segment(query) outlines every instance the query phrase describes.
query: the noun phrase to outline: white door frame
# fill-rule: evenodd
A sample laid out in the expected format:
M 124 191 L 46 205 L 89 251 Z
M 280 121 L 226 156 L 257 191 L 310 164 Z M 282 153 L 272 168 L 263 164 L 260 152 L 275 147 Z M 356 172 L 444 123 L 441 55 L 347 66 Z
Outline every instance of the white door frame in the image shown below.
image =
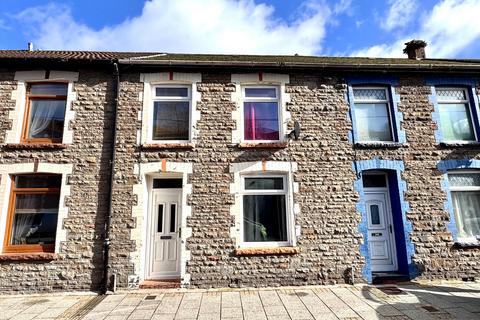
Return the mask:
M 384 270 L 374 270 L 373 264 L 371 263 L 372 272 L 391 272 L 398 271 L 398 260 L 396 248 L 395 233 L 395 227 L 393 219 L 393 214 L 390 196 L 390 190 L 389 181 L 387 173 L 379 171 L 377 172 L 371 171 L 366 174 L 369 175 L 384 175 L 386 183 L 386 187 L 381 188 L 379 187 L 363 187 L 365 198 L 364 204 L 365 206 L 365 211 L 367 222 L 367 233 L 369 232 L 368 223 L 369 218 L 368 213 L 366 206 L 367 199 L 369 194 L 383 194 L 385 197 L 386 217 L 387 219 L 386 224 L 386 228 L 389 235 L 390 251 L 392 258 L 392 267 Z M 390 225 L 391 227 L 391 232 L 388 231 Z M 370 257 L 373 254 L 369 251 Z
M 177 176 L 174 177 L 170 176 L 153 177 L 150 182 L 150 187 L 146 224 L 146 242 L 145 258 L 144 279 L 173 279 L 180 278 L 181 274 L 181 234 L 182 208 L 182 188 L 177 188 L 153 189 L 153 179 L 172 178 L 181 178 Z M 167 275 L 159 277 L 151 277 L 153 260 L 151 259 L 153 246 L 152 241 L 152 235 L 155 229 L 154 216 L 155 209 L 154 207 L 156 195 L 164 195 L 177 196 L 177 226 L 178 230 L 177 243 L 177 254 L 178 274 L 172 275 Z

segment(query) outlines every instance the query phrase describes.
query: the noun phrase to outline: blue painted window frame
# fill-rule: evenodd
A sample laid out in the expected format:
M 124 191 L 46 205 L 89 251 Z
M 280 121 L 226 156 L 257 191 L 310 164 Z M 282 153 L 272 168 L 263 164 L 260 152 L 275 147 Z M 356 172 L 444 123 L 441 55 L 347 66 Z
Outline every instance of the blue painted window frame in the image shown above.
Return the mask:
M 441 183 L 442 190 L 446 193 L 447 197 L 444 203 L 444 208 L 449 214 L 449 221 L 447 224 L 447 229 L 452 234 L 453 242 L 463 244 L 464 242 L 459 240 L 454 210 L 452 197 L 451 196 L 449 179 L 448 178 L 448 172 L 453 173 L 457 170 L 475 170 L 480 171 L 480 160 L 465 158 L 467 159 L 455 160 L 442 160 L 437 163 L 437 168 L 443 175 Z M 477 242 L 477 246 L 479 245 Z
M 433 121 L 437 124 L 437 128 L 434 132 L 435 139 L 437 144 L 449 144 L 449 142 L 444 140 L 440 127 L 440 117 L 438 101 L 435 87 L 456 87 L 466 89 L 468 93 L 469 104 L 472 123 L 474 127 L 476 142 L 480 142 L 480 114 L 479 105 L 480 95 L 475 91 L 478 85 L 478 81 L 472 78 L 427 77 L 425 80 L 427 86 L 430 86 L 431 93 L 428 97 L 430 103 L 432 103 L 434 107 L 434 111 L 432 114 Z M 467 145 L 470 142 L 466 141 Z
M 347 91 L 347 100 L 350 106 L 349 111 L 349 116 L 352 123 L 352 129 L 349 135 L 349 139 L 353 144 L 362 143 L 368 144 L 373 142 L 367 141 L 360 141 L 358 136 L 356 123 L 355 110 L 355 106 L 353 92 L 354 87 L 363 86 L 363 87 L 376 86 L 386 87 L 389 94 L 390 106 L 391 125 L 393 134 L 392 141 L 386 141 L 381 143 L 397 143 L 402 144 L 406 143 L 406 135 L 404 130 L 401 130 L 401 123 L 403 120 L 403 114 L 398 111 L 398 104 L 400 101 L 400 95 L 395 93 L 395 87 L 398 86 L 398 80 L 396 77 L 382 76 L 376 76 L 374 77 L 347 77 L 346 80 L 348 88 Z
M 358 227 L 359 232 L 363 235 L 363 244 L 360 245 L 360 253 L 365 259 L 365 264 L 362 270 L 362 274 L 368 283 L 372 283 L 371 259 L 368 247 L 369 243 L 368 230 L 368 220 L 365 205 L 365 194 L 361 174 L 363 171 L 372 170 L 390 170 L 396 174 L 396 178 L 400 205 L 401 217 L 403 225 L 407 265 L 409 278 L 412 279 L 418 275 L 418 269 L 413 260 L 413 256 L 415 252 L 415 248 L 410 238 L 413 228 L 412 224 L 407 218 L 407 213 L 410 209 L 409 203 L 405 199 L 404 195 L 407 189 L 407 183 L 402 179 L 401 174 L 405 169 L 403 160 L 384 160 L 377 157 L 370 160 L 358 160 L 352 162 L 352 169 L 358 174 L 357 179 L 354 183 L 354 190 L 359 193 L 359 199 L 356 205 L 357 212 L 361 213 L 361 221 Z

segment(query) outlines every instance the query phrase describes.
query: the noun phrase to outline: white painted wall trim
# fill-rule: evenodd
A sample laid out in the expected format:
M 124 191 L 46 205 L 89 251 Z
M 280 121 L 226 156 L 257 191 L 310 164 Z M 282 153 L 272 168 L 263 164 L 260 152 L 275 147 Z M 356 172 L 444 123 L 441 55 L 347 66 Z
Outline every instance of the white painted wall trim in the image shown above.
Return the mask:
M 61 242 L 67 241 L 67 236 L 66 231 L 63 227 L 63 220 L 68 217 L 68 208 L 65 204 L 65 197 L 70 196 L 70 187 L 67 183 L 67 175 L 71 174 L 73 169 L 73 164 L 63 164 L 39 163 L 38 168 L 36 173 L 47 173 L 60 174 L 62 175 L 57 223 L 55 247 L 55 253 L 59 253 Z M 4 242 L 10 195 L 11 182 L 10 175 L 25 173 L 34 173 L 34 163 L 17 163 L 15 164 L 1 164 L 0 169 L 0 241 Z
M 192 185 L 188 183 L 188 175 L 194 171 L 192 163 L 166 162 L 153 162 L 141 165 L 135 164 L 134 172 L 140 177 L 140 183 L 133 185 L 133 192 L 137 197 L 137 204 L 132 207 L 132 215 L 136 220 L 136 227 L 131 230 L 131 240 L 135 241 L 135 251 L 130 254 L 130 261 L 133 262 L 135 275 L 141 280 L 145 279 L 146 264 L 146 246 L 148 233 L 148 229 L 146 224 L 149 207 L 149 198 L 152 179 L 156 177 L 165 177 L 172 174 L 181 175 L 183 182 L 181 199 L 181 217 L 180 226 L 181 230 L 180 245 L 180 263 L 181 285 L 185 287 L 189 285 L 190 281 L 190 275 L 186 271 L 186 267 L 187 263 L 190 259 L 190 251 L 186 249 L 186 242 L 192 233 L 192 229 L 187 226 L 187 217 L 191 217 L 191 207 L 187 203 L 188 196 L 192 193 Z
M 279 105 L 280 109 L 279 115 L 281 123 L 280 132 L 280 141 L 286 141 L 287 125 L 291 118 L 290 112 L 288 112 L 286 106 L 291 100 L 290 94 L 286 93 L 286 86 L 290 81 L 288 74 L 284 74 L 262 73 L 261 79 L 260 81 L 259 73 L 249 73 L 247 74 L 231 74 L 231 82 L 235 85 L 236 91 L 231 93 L 231 100 L 236 104 L 236 108 L 232 113 L 232 117 L 236 124 L 235 128 L 232 132 L 232 143 L 240 143 L 244 142 L 243 135 L 243 107 L 242 86 L 253 85 L 273 85 L 278 86 L 280 95 L 279 100 L 280 101 Z
M 137 143 L 142 144 L 149 143 L 149 133 L 152 126 L 153 108 L 152 93 L 153 95 L 152 88 L 156 85 L 186 85 L 191 86 L 191 118 L 190 129 L 191 143 L 195 143 L 198 137 L 198 133 L 197 124 L 201 117 L 201 113 L 198 107 L 198 104 L 201 100 L 201 92 L 198 91 L 197 84 L 201 83 L 202 79 L 201 73 L 193 73 L 164 72 L 160 73 L 144 73 L 140 74 L 140 81 L 144 83 L 144 88 L 143 93 L 138 97 L 143 103 L 142 109 L 139 113 L 138 120 L 142 122 L 142 127 L 137 134 Z M 163 143 L 169 143 L 168 141 L 162 142 Z
M 242 195 L 241 197 L 242 185 L 242 176 L 254 174 L 274 174 L 278 173 L 286 175 L 288 179 L 288 191 L 287 195 L 288 199 L 287 203 L 288 207 L 287 210 L 288 220 L 290 224 L 290 237 L 292 246 L 296 246 L 296 239 L 300 234 L 300 226 L 295 225 L 296 217 L 300 212 L 300 206 L 295 201 L 294 195 L 299 193 L 299 184 L 294 182 L 293 173 L 297 171 L 297 163 L 285 161 L 260 161 L 256 162 L 250 162 L 234 163 L 230 165 L 230 171 L 234 176 L 234 182 L 230 184 L 230 193 L 234 195 L 235 200 L 230 209 L 231 215 L 235 217 L 235 226 L 230 228 L 231 237 L 235 239 L 235 245 L 237 249 L 243 246 L 241 242 L 242 237 L 241 232 L 242 216 L 241 207 Z
M 19 143 L 21 139 L 22 128 L 26 107 L 26 90 L 27 84 L 42 81 L 61 81 L 68 82 L 68 88 L 65 115 L 64 128 L 62 142 L 64 144 L 69 144 L 73 143 L 73 132 L 70 128 L 70 122 L 74 119 L 75 113 L 72 108 L 72 102 L 76 100 L 77 96 L 74 90 L 74 82 L 78 82 L 79 72 L 57 71 L 51 71 L 48 79 L 45 78 L 46 74 L 46 70 L 36 70 L 34 71 L 17 71 L 14 78 L 17 82 L 17 89 L 11 92 L 11 100 L 15 100 L 15 109 L 10 111 L 8 117 L 12 124 L 11 129 L 6 131 L 5 143 Z

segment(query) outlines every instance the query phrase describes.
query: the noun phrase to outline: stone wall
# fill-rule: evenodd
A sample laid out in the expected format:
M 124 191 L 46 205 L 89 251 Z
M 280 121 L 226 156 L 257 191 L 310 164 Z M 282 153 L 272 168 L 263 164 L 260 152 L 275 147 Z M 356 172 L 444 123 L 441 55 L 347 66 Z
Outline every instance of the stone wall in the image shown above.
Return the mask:
M 11 92 L 17 87 L 13 72 L 2 70 L 0 76 L 0 165 L 19 163 L 32 163 L 36 160 L 41 163 L 73 164 L 72 173 L 67 176 L 67 183 L 70 187 L 70 195 L 66 197 L 65 202 L 69 216 L 60 222 L 66 231 L 66 241 L 61 242 L 57 255 L 53 260 L 41 261 L 0 261 L 0 292 L 20 293 L 46 291 L 89 290 L 100 290 L 103 264 L 102 249 L 102 238 L 108 198 L 112 132 L 113 90 L 113 78 L 110 73 L 99 70 L 91 70 L 81 69 L 79 73 L 79 78 L 74 87 L 77 97 L 72 106 L 76 116 L 69 126 L 73 131 L 73 142 L 64 149 L 52 150 L 25 150 L 5 148 L 5 131 L 11 128 L 11 123 L 8 119 L 8 114 L 15 106 L 15 102 L 11 100 Z

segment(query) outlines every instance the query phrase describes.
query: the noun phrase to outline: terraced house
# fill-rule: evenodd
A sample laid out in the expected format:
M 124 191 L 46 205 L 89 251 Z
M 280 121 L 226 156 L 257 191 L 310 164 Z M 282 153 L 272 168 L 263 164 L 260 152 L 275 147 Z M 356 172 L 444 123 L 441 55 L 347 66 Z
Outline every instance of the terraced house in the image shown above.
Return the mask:
M 289 56 L 259 56 L 0 50 L 0 236 L 2 243 L 0 258 L 0 291 L 21 292 L 61 290 L 102 290 L 157 286 L 214 287 L 265 286 L 373 282 L 385 279 L 456 279 L 471 280 L 480 278 L 480 60 L 426 59 L 423 41 L 411 41 L 405 50 L 409 58 L 387 59 Z

